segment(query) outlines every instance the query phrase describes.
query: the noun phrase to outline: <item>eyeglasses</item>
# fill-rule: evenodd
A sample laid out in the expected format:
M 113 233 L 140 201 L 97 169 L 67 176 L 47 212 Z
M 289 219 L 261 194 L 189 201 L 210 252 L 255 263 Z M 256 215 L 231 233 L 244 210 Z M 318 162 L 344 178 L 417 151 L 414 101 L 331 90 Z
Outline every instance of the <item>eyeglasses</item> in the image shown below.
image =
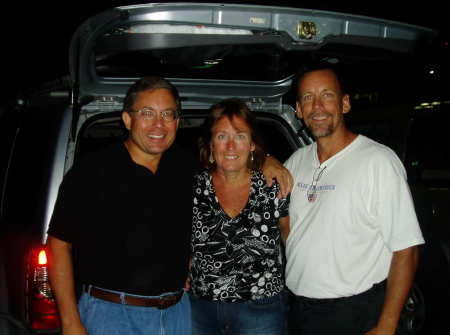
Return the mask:
M 158 118 L 164 120 L 162 121 L 167 122 L 169 123 L 174 121 L 178 118 L 178 114 L 176 111 L 172 110 L 167 110 L 160 112 L 158 112 L 150 108 L 146 107 L 143 108 L 137 111 L 131 111 L 134 112 L 138 117 L 138 118 L 146 122 L 152 122 Z
M 326 168 L 326 166 L 325 166 L 322 168 L 321 169 L 320 166 L 314 171 L 313 178 L 313 180 L 307 191 L 307 196 L 308 202 L 314 202 L 317 198 L 317 184 L 321 177 L 323 173 Z

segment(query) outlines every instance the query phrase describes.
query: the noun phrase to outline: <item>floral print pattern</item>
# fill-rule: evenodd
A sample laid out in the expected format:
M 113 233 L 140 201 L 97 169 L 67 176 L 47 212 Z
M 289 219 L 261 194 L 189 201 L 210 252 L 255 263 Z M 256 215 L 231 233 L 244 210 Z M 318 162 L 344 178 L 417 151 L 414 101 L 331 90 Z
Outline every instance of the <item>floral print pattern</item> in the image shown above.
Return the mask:
M 234 218 L 230 218 L 221 207 L 214 189 L 211 175 L 205 171 L 196 175 L 194 185 L 192 235 L 191 243 L 192 251 L 192 263 L 191 270 L 193 294 L 202 298 L 227 302 L 254 300 L 272 296 L 281 292 L 284 287 L 284 274 L 281 251 L 281 240 L 278 219 L 288 215 L 289 200 L 277 198 L 279 185 L 275 183 L 270 187 L 267 186 L 263 174 L 258 171 L 252 171 L 251 178 L 251 184 L 248 203 L 239 215 Z

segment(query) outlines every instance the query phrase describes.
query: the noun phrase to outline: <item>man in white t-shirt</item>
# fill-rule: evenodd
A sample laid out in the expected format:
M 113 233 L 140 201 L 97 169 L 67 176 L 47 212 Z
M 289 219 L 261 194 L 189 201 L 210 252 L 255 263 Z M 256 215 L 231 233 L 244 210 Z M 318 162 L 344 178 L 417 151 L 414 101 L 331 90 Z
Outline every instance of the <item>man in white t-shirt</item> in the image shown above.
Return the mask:
M 329 67 L 318 67 L 303 73 L 298 83 L 297 115 L 302 119 L 316 140 L 313 144 L 300 149 L 289 158 L 285 165 L 294 176 L 295 182 L 291 197 L 290 210 L 290 231 L 286 244 L 286 285 L 294 293 L 293 316 L 299 334 L 394 334 L 398 323 L 399 317 L 412 284 L 418 261 L 418 245 L 424 242 L 417 220 L 403 165 L 391 149 L 364 136 L 353 133 L 345 125 L 343 115 L 349 112 L 351 107 L 348 95 L 343 92 L 336 72 Z

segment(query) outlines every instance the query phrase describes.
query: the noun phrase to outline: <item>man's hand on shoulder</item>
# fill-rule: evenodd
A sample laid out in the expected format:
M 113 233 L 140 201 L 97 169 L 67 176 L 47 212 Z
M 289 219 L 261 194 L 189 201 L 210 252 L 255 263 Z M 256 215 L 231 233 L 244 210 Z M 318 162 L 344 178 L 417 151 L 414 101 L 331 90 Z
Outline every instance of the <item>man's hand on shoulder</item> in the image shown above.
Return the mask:
M 262 171 L 266 179 L 268 186 L 272 186 L 274 178 L 279 183 L 280 187 L 280 194 L 277 196 L 281 198 L 286 198 L 291 191 L 293 187 L 293 178 L 289 171 L 276 159 L 271 156 L 267 156 L 264 164 L 262 168 Z

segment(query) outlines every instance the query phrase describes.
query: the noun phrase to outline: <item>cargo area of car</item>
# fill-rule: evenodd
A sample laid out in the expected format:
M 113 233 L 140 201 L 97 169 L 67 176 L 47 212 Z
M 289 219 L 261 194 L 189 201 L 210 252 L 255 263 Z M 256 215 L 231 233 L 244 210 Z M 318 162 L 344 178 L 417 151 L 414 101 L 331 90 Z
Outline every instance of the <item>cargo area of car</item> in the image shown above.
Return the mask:
M 75 160 L 85 155 L 113 142 L 125 140 L 128 133 L 121 119 L 121 111 L 115 112 L 99 113 L 88 118 L 80 130 L 76 147 Z M 280 162 L 284 162 L 301 144 L 291 127 L 287 124 L 285 120 L 273 114 L 259 111 L 255 112 L 258 122 L 259 131 L 262 135 L 267 152 L 277 158 Z M 201 127 L 208 110 L 187 110 L 181 112 L 180 126 L 177 132 L 176 143 L 190 150 L 194 155 L 198 155 L 198 140 L 201 134 Z

